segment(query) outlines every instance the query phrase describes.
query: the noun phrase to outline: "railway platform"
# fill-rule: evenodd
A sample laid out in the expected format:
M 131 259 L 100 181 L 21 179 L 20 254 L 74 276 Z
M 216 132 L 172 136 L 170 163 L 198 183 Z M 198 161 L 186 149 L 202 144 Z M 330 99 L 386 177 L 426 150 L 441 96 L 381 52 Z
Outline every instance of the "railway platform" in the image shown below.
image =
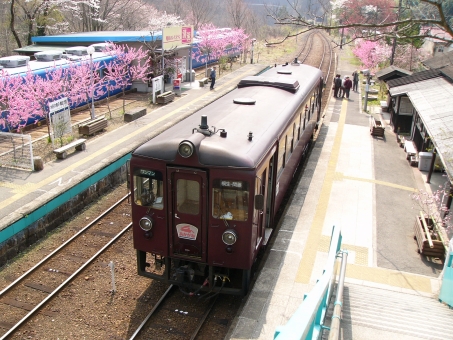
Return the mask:
M 271 242 L 269 254 L 228 334 L 227 339 L 273 339 L 277 328 L 286 324 L 320 278 L 325 265 L 333 226 L 341 227 L 342 249 L 348 251 L 340 339 L 451 339 L 453 332 L 453 311 L 436 300 L 441 281 L 439 277 L 443 267 L 440 261 L 434 261 L 418 254 L 413 228 L 418 209 L 413 209 L 414 203 L 409 196 L 418 190 L 434 192 L 444 181 L 441 175 L 435 175 L 430 184 L 426 184 L 426 174 L 411 166 L 389 125 L 390 116 L 374 106 L 371 113 L 380 118 L 385 128 L 384 138 L 370 135 L 370 114 L 363 111 L 362 93 L 351 91 L 349 100 L 331 97 L 323 115 L 323 122 L 313 149 L 279 222 L 277 234 Z M 338 73 L 343 77 L 352 74 L 356 67 L 349 64 L 350 55 L 344 50 L 339 52 Z

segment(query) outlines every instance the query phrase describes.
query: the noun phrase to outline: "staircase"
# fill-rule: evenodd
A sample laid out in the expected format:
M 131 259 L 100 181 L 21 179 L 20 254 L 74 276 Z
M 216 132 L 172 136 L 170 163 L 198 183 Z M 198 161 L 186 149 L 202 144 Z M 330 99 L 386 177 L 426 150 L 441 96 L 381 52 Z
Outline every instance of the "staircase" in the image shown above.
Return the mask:
M 442 340 L 453 339 L 453 310 L 435 299 L 423 296 L 346 283 L 344 288 L 340 338 L 346 340 L 378 340 L 394 339 L 403 340 L 426 339 L 437 339 Z M 333 309 L 332 302 L 326 317 L 326 326 L 330 325 Z M 328 339 L 328 332 L 324 332 L 323 339 Z

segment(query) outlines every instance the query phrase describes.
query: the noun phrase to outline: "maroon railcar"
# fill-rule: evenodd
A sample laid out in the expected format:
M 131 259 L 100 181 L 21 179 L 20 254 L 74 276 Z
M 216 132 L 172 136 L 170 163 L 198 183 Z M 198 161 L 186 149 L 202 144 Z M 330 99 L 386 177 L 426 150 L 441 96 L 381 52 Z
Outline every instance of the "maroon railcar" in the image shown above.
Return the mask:
M 257 76 L 246 77 L 240 81 L 237 88 L 134 150 L 130 163 L 132 190 L 132 211 L 134 246 L 137 251 L 138 274 L 178 285 L 186 294 L 221 293 L 243 295 L 248 291 L 251 270 L 258 253 L 265 246 L 274 226 L 275 214 L 299 164 L 306 151 L 320 117 L 320 106 L 323 84 L 321 70 L 306 65 L 293 64 L 274 67 Z

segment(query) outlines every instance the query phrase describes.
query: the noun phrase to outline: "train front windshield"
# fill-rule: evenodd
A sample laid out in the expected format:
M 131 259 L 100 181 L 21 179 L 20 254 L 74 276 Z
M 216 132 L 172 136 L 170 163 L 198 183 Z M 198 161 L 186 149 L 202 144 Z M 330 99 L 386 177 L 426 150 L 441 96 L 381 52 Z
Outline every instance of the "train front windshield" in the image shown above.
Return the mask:
M 163 209 L 163 185 L 162 174 L 158 171 L 153 171 L 141 169 L 134 170 L 134 200 L 135 204 L 161 210 Z
M 229 180 L 214 180 L 212 192 L 213 197 L 212 200 L 212 214 L 214 218 L 239 221 L 247 221 L 248 217 L 248 208 L 249 194 L 248 183 L 243 181 Z

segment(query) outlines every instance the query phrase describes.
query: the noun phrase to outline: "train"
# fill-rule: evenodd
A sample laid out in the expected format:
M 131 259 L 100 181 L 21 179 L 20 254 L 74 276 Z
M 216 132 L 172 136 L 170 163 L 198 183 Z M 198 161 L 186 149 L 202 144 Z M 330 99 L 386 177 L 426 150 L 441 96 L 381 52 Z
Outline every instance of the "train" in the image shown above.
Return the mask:
M 46 78 L 48 72 L 56 68 L 66 67 L 71 63 L 75 64 L 90 61 L 87 51 L 87 46 L 76 46 L 66 48 L 65 52 L 57 50 L 51 50 L 35 53 L 36 60 L 30 60 L 30 56 L 22 56 L 18 55 L 0 58 L 0 65 L 2 77 L 11 76 L 18 76 L 25 77 L 29 71 L 34 75 L 44 78 Z M 96 70 L 101 80 L 104 76 L 104 70 L 107 65 L 115 60 L 115 56 L 110 55 L 104 52 L 105 43 L 91 45 L 95 48 L 92 58 L 94 63 L 99 62 L 100 68 Z M 96 101 L 105 98 L 109 95 L 111 96 L 121 92 L 122 88 L 115 88 L 109 92 L 105 89 L 99 92 L 101 95 L 96 96 Z M 71 104 L 71 109 L 88 103 L 81 101 L 76 104 Z M 25 125 L 33 124 L 36 119 L 31 117 Z M 7 126 L 0 126 L 2 132 L 8 132 Z M 3 110 L 0 115 L 4 116 L 9 113 Z
M 201 39 L 197 31 L 194 37 L 192 45 L 192 54 L 191 64 L 194 69 L 198 68 L 218 62 L 218 57 L 210 56 L 202 52 L 203 48 L 199 46 Z M 228 45 L 224 50 L 223 54 L 226 58 L 231 59 L 237 59 L 242 52 L 241 46 Z M 212 30 L 218 33 L 218 39 L 226 39 L 232 32 L 232 28 L 220 28 Z
M 237 88 L 138 147 L 132 153 L 129 165 L 131 189 L 131 205 L 133 229 L 133 243 L 136 250 L 138 275 L 176 285 L 187 295 L 208 297 L 220 294 L 245 295 L 249 289 L 254 266 L 260 251 L 264 249 L 276 225 L 276 214 L 302 159 L 307 156 L 309 147 L 319 123 L 324 82 L 320 69 L 295 62 L 272 67 L 258 75 L 246 77 L 239 81 Z

